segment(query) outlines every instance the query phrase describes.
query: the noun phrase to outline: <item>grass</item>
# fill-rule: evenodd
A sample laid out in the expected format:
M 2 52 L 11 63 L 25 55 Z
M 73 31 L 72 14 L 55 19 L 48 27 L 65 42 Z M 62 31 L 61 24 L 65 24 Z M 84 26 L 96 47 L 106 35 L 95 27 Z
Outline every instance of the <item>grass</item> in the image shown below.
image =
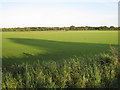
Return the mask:
M 41 32 L 3 32 L 2 35 L 2 51 L 3 65 L 4 67 L 9 66 L 10 66 L 15 63 L 18 64 L 22 64 L 23 62 L 32 63 L 38 61 L 51 61 L 51 60 L 59 62 L 64 61 L 65 59 L 77 57 L 81 57 L 86 58 L 86 59 L 95 55 L 99 55 L 101 53 L 109 53 L 108 47 L 109 49 L 110 43 L 113 47 L 117 47 L 118 41 L 118 32 L 116 31 L 49 31 L 43 31 Z

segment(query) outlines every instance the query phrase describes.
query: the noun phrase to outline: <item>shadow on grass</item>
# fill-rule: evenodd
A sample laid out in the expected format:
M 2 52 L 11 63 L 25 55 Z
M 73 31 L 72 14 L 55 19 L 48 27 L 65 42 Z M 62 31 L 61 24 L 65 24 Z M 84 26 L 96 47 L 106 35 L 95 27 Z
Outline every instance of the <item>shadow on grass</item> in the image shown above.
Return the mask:
M 7 38 L 10 40 L 15 43 L 31 46 L 37 48 L 39 50 L 40 48 L 44 48 L 44 49 L 49 52 L 44 54 L 39 54 L 33 55 L 29 53 L 23 52 L 24 57 L 19 58 L 11 57 L 3 57 L 3 66 L 7 66 L 11 65 L 15 63 L 19 64 L 24 62 L 33 63 L 35 61 L 39 61 L 37 60 L 44 61 L 52 61 L 50 60 L 56 61 L 60 61 L 61 59 L 61 61 L 68 58 L 71 58 L 75 56 L 80 57 L 87 57 L 96 55 L 102 53 L 109 53 L 109 44 L 102 44 L 88 43 L 72 42 L 55 41 L 50 40 L 34 39 L 18 38 Z M 118 46 L 116 45 L 111 45 L 116 47 Z M 19 50 L 19 47 L 18 48 Z

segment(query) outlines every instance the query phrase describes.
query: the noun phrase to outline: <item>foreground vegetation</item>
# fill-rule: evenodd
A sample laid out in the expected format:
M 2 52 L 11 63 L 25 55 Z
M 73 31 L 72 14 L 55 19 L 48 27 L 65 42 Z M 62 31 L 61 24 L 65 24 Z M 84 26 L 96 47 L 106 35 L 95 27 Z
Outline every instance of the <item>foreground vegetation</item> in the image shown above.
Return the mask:
M 118 58 L 118 54 L 113 47 L 112 49 L 111 47 L 111 52 L 113 52 L 109 55 L 110 54 L 102 54 L 93 58 L 88 58 L 90 59 L 86 61 L 84 60 L 80 60 L 80 58 L 74 58 L 67 60 L 62 63 L 56 63 L 55 61 L 39 63 L 39 60 L 38 63 L 34 63 L 33 65 L 25 64 L 17 65 L 17 64 L 12 66 L 5 70 L 4 69 L 3 76 L 2 87 L 5 88 L 120 88 L 120 81 L 119 83 L 120 77 L 120 64 Z

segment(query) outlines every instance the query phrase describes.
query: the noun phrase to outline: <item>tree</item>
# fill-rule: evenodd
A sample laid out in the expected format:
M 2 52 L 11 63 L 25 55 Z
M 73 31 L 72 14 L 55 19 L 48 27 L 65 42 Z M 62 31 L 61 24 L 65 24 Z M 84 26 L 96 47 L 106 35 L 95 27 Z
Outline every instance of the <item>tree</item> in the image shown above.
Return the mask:
M 75 30 L 75 26 L 71 25 L 73 26 L 70 26 L 70 30 Z
M 115 27 L 114 26 L 110 26 L 110 30 L 115 30 Z

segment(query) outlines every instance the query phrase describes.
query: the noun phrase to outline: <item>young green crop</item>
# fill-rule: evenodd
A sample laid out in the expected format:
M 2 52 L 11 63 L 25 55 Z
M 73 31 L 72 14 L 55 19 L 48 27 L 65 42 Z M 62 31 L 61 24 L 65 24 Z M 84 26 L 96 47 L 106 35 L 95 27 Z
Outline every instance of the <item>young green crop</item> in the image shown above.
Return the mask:
M 114 47 L 117 47 L 118 41 L 118 32 L 116 31 L 43 31 L 40 32 L 3 32 L 2 35 L 2 54 L 3 66 L 9 66 L 15 63 L 20 64 L 24 62 L 27 63 L 25 62 L 32 63 L 37 61 L 35 60 L 45 61 L 49 61 L 53 60 L 59 62 L 64 61 L 64 59 L 72 58 L 76 56 L 79 57 L 88 57 L 88 58 L 94 55 L 98 55 L 101 53 L 109 53 L 109 51 L 108 49 L 110 45 Z

